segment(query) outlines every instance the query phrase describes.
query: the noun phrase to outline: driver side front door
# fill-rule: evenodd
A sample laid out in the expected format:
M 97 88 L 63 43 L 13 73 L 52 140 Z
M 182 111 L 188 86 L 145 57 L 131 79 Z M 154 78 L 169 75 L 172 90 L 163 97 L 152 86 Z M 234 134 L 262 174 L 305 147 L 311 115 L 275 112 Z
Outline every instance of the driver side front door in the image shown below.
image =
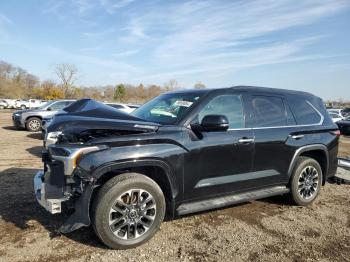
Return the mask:
M 240 191 L 253 186 L 253 178 L 249 180 L 253 165 L 254 141 L 252 128 L 246 128 L 244 110 L 243 95 L 238 93 L 227 93 L 212 97 L 200 111 L 197 117 L 199 124 L 205 115 L 225 115 L 229 122 L 229 128 L 227 131 L 203 132 L 198 137 L 189 131 L 188 142 L 188 147 L 190 151 L 186 156 L 185 162 L 184 179 L 184 198 L 187 200 L 206 198 L 226 193 Z

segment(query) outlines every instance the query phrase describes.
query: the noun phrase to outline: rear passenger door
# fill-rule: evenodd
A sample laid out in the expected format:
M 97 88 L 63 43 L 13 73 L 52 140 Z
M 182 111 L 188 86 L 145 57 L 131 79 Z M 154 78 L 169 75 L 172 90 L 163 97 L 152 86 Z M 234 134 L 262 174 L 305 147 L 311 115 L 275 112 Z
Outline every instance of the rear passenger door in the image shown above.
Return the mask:
M 287 145 L 286 142 L 296 123 L 289 107 L 285 100 L 282 96 L 251 94 L 253 95 L 248 96 L 248 103 L 250 111 L 250 119 L 249 126 L 252 127 L 255 140 L 255 146 L 253 170 L 260 176 L 259 181 L 257 181 L 257 186 L 267 186 L 271 185 L 284 184 L 288 182 L 288 168 L 292 157 L 294 153 L 294 149 Z

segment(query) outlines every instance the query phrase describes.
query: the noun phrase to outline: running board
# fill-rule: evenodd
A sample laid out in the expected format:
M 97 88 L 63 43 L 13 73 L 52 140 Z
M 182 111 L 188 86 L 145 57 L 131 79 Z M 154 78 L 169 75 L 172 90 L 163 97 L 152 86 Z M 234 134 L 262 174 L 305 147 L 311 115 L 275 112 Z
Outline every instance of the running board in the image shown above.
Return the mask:
M 177 214 L 182 215 L 199 212 L 212 209 L 218 208 L 249 201 L 278 195 L 281 195 L 289 192 L 289 188 L 282 186 L 277 186 L 268 188 L 243 193 L 230 195 L 199 201 L 189 203 L 181 204 L 177 209 Z

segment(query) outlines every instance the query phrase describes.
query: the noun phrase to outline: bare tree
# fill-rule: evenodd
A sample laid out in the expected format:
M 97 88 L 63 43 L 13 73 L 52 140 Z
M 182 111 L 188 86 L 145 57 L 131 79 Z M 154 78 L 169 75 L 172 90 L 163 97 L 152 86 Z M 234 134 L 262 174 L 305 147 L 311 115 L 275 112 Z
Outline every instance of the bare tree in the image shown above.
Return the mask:
M 197 82 L 194 86 L 194 88 L 198 89 L 202 89 L 206 88 L 206 85 L 201 82 Z
M 176 81 L 178 80 L 172 79 L 170 80 L 166 83 L 164 85 L 165 90 L 167 91 L 176 90 L 174 89 L 179 89 L 180 87 L 179 83 Z
M 73 85 L 77 78 L 77 75 L 78 71 L 75 65 L 66 63 L 60 63 L 62 64 L 57 64 L 54 68 L 54 72 L 61 82 L 61 87 L 65 97 L 69 95 L 70 90 L 72 89 Z

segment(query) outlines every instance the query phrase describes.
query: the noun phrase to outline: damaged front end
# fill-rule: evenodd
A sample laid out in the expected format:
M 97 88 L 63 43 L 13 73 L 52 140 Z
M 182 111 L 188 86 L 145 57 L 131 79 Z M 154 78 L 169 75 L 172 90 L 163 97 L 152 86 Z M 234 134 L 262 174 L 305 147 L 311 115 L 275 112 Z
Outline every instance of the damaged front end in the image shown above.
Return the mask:
M 34 183 L 35 195 L 39 204 L 52 214 L 58 214 L 63 212 L 63 205 L 68 208 L 73 208 L 74 212 L 61 227 L 59 230 L 62 233 L 67 233 L 77 229 L 83 226 L 87 226 L 90 224 L 89 209 L 90 199 L 95 185 L 93 180 L 88 180 L 76 169 L 77 163 L 83 156 L 90 153 L 107 149 L 107 146 L 87 146 L 77 145 L 71 146 L 51 145 L 48 150 L 43 152 L 44 171 L 39 171 L 34 178 Z

